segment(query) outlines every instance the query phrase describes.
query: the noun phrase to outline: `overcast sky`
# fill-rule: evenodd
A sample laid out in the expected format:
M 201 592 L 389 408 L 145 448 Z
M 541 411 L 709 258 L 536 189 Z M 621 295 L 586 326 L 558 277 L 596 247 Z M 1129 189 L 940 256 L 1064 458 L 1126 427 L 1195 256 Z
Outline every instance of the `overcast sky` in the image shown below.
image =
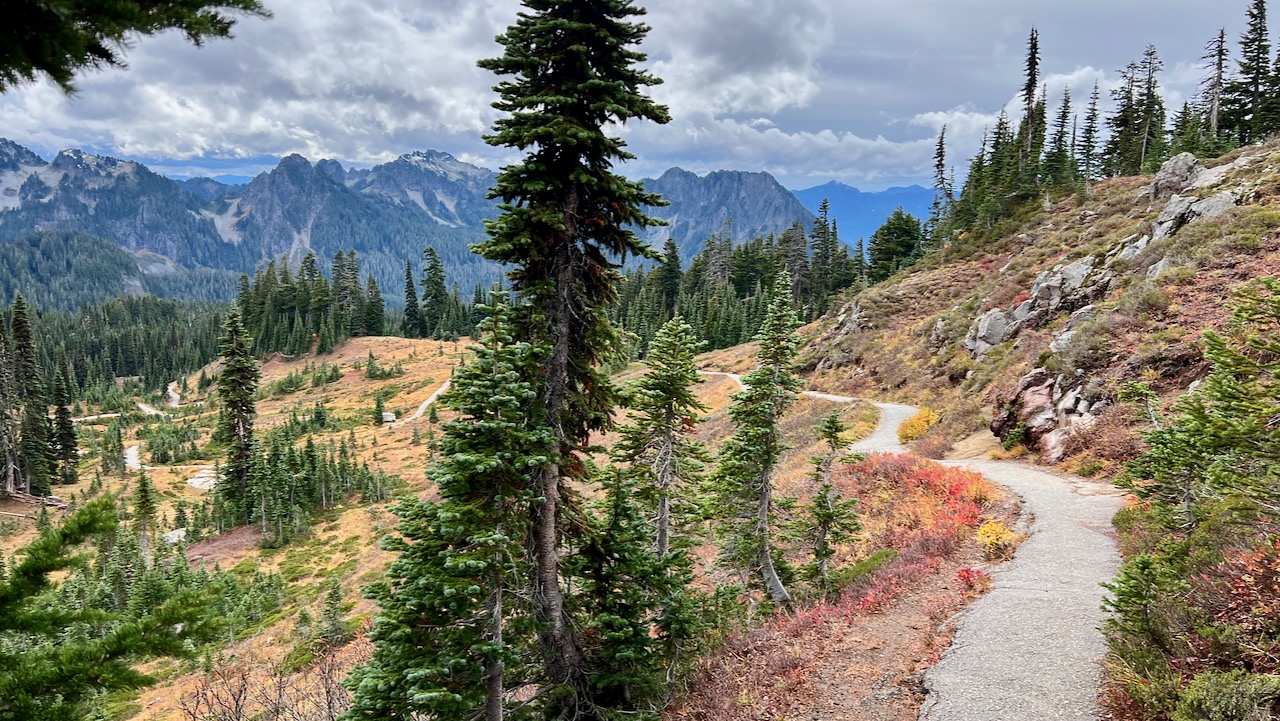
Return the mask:
M 1170 114 L 1195 90 L 1204 44 L 1223 26 L 1233 49 L 1244 24 L 1245 0 L 650 0 L 648 21 L 653 27 L 644 46 L 651 70 L 666 81 L 651 92 L 672 110 L 669 125 L 635 124 L 621 130 L 639 159 L 623 169 L 634 177 L 653 176 L 674 165 L 700 173 L 717 169 L 768 170 L 790 188 L 805 188 L 834 179 L 868 190 L 929 181 L 938 128 L 947 123 L 952 163 L 962 170 L 1003 105 L 1015 109 L 1029 28 L 1038 26 L 1051 106 L 1057 106 L 1065 84 L 1083 106 L 1095 80 L 1114 82 L 1118 70 L 1155 43 L 1165 63 L 1164 86 Z M 493 168 L 514 157 L 479 140 L 497 114 L 491 109 L 493 76 L 474 67 L 477 59 L 499 54 L 493 37 L 515 18 L 516 0 L 265 0 L 275 18 L 242 20 L 233 39 L 194 48 L 173 33 L 140 40 L 128 56 L 130 68 L 86 74 L 70 100 L 46 82 L 0 96 L 0 133 L 47 155 L 71 146 L 147 162 L 168 175 L 252 175 L 271 166 L 288 152 L 365 167 L 414 150 L 435 149 Z

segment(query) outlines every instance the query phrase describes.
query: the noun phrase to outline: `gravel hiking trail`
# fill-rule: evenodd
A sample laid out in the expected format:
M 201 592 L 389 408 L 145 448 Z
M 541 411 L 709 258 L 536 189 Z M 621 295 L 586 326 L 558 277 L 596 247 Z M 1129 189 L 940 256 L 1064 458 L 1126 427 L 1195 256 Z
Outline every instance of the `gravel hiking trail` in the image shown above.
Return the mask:
M 1022 498 L 1027 537 L 1010 561 L 993 569 L 994 588 L 959 614 L 953 644 L 924 676 L 925 699 L 919 713 L 919 721 L 1037 721 L 1048 719 L 1083 721 L 1098 719 L 1097 695 L 1106 645 L 1099 629 L 1106 617 L 1101 607 L 1105 592 L 1100 584 L 1113 578 L 1122 561 L 1112 533 L 1111 519 L 1123 503 L 1123 496 L 1108 484 L 1063 476 L 1019 462 L 967 460 L 943 462 L 975 471 Z M 897 428 L 919 409 L 901 404 L 874 403 L 881 415 L 875 432 L 850 447 L 861 453 L 906 453 L 897 438 Z M 838 402 L 854 402 L 856 398 L 806 391 L 808 395 Z M 702 371 L 709 375 L 724 375 L 742 383 L 736 374 Z M 847 718 L 833 714 L 828 721 Z

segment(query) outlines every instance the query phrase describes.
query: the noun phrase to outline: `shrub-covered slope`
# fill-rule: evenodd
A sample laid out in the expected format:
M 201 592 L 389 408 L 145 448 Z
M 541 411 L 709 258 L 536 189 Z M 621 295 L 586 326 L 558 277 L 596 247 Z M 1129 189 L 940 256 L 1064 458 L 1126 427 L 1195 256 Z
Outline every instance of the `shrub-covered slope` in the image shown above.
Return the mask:
M 920 441 L 921 452 L 944 456 L 954 442 L 988 425 L 1009 447 L 1026 446 L 1047 462 L 1070 461 L 1070 469 L 1094 473 L 1117 468 L 1142 449 L 1133 429 L 1207 373 L 1199 345 L 1202 329 L 1224 327 L 1230 317 L 1224 301 L 1253 277 L 1280 272 L 1280 211 L 1272 206 L 1280 192 L 1280 150 L 1274 144 L 1241 150 L 1205 164 L 1184 155 L 1171 159 L 1155 177 L 1113 179 L 1096 184 L 1090 193 L 1050 197 L 991 228 L 974 229 L 890 279 L 856 294 L 815 329 L 806 357 L 817 388 L 924 404 L 942 412 L 943 420 Z

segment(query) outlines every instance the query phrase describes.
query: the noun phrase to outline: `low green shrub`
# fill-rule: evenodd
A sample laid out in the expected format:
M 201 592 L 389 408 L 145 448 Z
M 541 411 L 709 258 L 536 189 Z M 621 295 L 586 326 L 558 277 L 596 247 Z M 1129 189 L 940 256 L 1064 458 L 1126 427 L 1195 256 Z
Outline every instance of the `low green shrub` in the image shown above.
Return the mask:
M 1252 674 L 1239 669 L 1225 672 L 1211 671 L 1197 675 L 1183 693 L 1175 711 L 1171 717 L 1172 721 L 1272 721 L 1280 710 L 1280 676 Z

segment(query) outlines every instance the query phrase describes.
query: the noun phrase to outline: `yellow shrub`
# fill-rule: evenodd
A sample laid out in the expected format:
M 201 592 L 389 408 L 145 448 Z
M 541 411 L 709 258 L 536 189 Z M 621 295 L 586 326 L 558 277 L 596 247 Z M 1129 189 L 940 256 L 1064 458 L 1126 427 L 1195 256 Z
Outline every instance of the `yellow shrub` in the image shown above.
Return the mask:
M 1006 559 L 1012 556 L 1017 545 L 1021 538 L 998 520 L 989 520 L 980 526 L 977 532 L 977 539 L 983 550 L 984 557 L 989 560 Z
M 940 420 L 938 414 L 931 409 L 923 408 L 919 412 L 903 423 L 898 429 L 898 438 L 901 443 L 906 443 L 920 438 L 932 426 Z

